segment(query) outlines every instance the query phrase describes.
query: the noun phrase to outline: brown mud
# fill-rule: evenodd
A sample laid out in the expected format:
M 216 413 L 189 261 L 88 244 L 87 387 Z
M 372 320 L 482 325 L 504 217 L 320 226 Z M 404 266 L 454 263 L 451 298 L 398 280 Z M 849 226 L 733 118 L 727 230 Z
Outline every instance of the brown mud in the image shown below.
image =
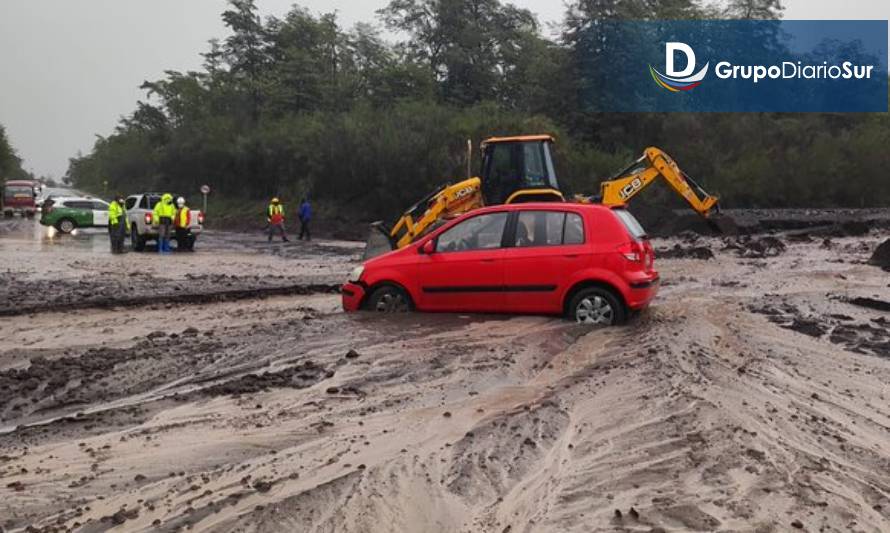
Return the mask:
M 64 313 L 49 309 L 0 319 L 0 527 L 5 531 L 427 531 L 514 532 L 789 531 L 890 531 L 890 353 L 889 279 L 882 269 L 867 263 L 887 234 L 874 229 L 862 236 L 803 239 L 784 234 L 733 239 L 688 236 L 654 242 L 658 249 L 703 247 L 714 259 L 657 259 L 664 285 L 654 305 L 624 327 L 591 331 L 556 318 L 420 314 L 392 317 L 341 314 L 337 295 L 321 292 L 182 305 L 166 296 L 156 305 L 80 309 Z M 351 243 L 269 245 L 247 236 L 211 236 L 195 255 L 130 255 L 110 260 L 103 245 L 72 239 L 43 246 L 9 231 L 0 238 L 0 272 L 19 283 L 48 282 L 45 291 L 71 292 L 80 283 L 114 283 L 136 294 L 156 284 L 181 284 L 193 293 L 294 285 L 333 285 L 352 268 L 361 250 Z M 755 252 L 768 236 L 785 247 L 779 254 Z

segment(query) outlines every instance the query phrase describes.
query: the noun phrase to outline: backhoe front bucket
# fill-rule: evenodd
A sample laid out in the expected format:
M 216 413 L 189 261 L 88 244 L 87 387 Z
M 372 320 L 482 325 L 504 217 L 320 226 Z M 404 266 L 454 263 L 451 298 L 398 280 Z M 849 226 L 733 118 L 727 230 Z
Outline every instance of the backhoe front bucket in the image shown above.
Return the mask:
M 376 222 L 370 225 L 369 235 L 366 242 L 366 246 L 362 260 L 365 261 L 392 251 L 395 249 L 389 235 L 389 233 L 382 222 Z

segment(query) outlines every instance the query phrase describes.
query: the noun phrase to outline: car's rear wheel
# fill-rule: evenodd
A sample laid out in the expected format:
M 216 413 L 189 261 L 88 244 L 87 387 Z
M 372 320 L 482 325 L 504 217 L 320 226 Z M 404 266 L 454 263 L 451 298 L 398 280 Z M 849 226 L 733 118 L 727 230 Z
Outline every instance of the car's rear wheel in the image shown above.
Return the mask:
M 580 324 L 599 326 L 609 326 L 623 323 L 626 319 L 627 312 L 624 306 L 612 292 L 606 289 L 598 287 L 590 287 L 579 291 L 572 299 L 568 311 L 569 318 Z
M 65 218 L 59 221 L 56 225 L 56 227 L 61 233 L 66 234 L 70 234 L 77 226 L 73 219 Z
M 412 311 L 413 307 L 410 297 L 405 290 L 399 287 L 391 285 L 385 285 L 374 290 L 368 298 L 364 306 L 366 310 L 384 313 L 406 313 Z
M 144 251 L 145 247 L 145 239 L 140 236 L 137 229 L 134 223 L 131 229 L 131 246 L 134 251 L 139 252 Z

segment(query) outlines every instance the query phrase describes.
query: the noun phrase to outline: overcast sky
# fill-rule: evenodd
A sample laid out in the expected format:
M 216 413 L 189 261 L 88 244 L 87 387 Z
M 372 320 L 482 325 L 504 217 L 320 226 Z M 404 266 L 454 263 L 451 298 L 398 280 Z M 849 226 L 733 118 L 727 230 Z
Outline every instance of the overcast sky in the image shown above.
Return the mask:
M 143 93 L 138 88 L 143 81 L 161 78 L 165 70 L 199 69 L 208 39 L 226 36 L 219 14 L 225 9 L 226 0 L 0 0 L 0 119 L 27 168 L 40 175 L 60 177 L 66 172 L 69 157 L 90 151 L 96 135 L 110 135 L 121 116 L 130 113 Z M 786 0 L 786 19 L 890 19 L 890 0 Z M 375 21 L 375 11 L 387 4 L 387 0 L 300 0 L 296 2 L 317 13 L 337 10 L 342 24 L 348 28 L 358 21 Z M 562 0 L 512 0 L 513 4 L 533 10 L 544 23 L 561 20 L 564 9 Z M 288 11 L 294 0 L 256 0 L 263 14 L 281 16 Z

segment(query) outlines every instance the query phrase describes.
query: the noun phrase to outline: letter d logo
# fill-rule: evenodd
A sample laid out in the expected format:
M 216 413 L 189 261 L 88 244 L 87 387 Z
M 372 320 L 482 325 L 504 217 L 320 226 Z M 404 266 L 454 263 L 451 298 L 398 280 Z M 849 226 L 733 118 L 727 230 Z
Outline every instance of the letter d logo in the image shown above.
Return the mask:
M 665 56 L 666 75 L 661 73 L 649 65 L 650 72 L 653 78 L 658 85 L 672 92 L 689 91 L 699 86 L 706 75 L 709 67 L 709 62 L 701 71 L 693 75 L 696 65 L 696 58 L 694 50 L 688 44 L 680 42 L 667 42 Z M 686 67 L 681 71 L 675 70 L 675 61 L 678 52 L 686 56 Z
M 679 78 L 690 76 L 694 71 L 696 63 L 696 57 L 692 48 L 688 44 L 677 42 L 670 42 L 666 44 L 666 72 L 667 76 Z M 676 52 L 681 52 L 685 54 L 687 59 L 687 67 L 682 71 L 675 71 L 675 62 Z

